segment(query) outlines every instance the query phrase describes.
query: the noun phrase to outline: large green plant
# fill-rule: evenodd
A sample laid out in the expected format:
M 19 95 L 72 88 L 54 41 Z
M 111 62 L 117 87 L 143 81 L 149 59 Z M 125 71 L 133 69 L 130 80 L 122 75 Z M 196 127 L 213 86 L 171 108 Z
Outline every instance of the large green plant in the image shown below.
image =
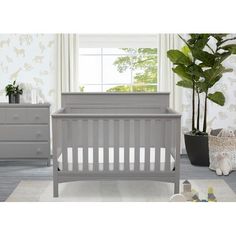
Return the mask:
M 236 39 L 235 37 L 229 38 L 227 34 L 189 34 L 187 40 L 180 35 L 179 36 L 186 45 L 180 50 L 168 50 L 167 55 L 174 65 L 172 69 L 181 79 L 176 83 L 179 86 L 192 89 L 192 133 L 197 134 L 206 134 L 207 126 L 207 101 L 210 100 L 219 105 L 223 106 L 225 102 L 225 98 L 223 93 L 219 91 L 212 93 L 208 90 L 213 87 L 222 77 L 224 73 L 233 71 L 231 68 L 226 68 L 221 64 L 232 54 L 236 54 L 236 44 L 227 44 L 227 42 Z M 200 113 L 201 93 L 204 93 L 204 117 L 202 130 L 200 130 Z M 197 98 L 197 116 L 195 119 L 195 95 Z

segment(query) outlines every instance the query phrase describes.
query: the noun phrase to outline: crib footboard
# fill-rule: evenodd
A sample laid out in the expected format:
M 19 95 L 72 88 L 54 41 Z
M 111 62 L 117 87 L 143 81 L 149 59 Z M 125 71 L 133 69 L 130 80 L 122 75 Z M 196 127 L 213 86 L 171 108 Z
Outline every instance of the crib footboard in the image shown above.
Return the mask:
M 53 167 L 54 197 L 58 197 L 58 183 L 70 181 L 87 180 L 150 180 L 171 182 L 175 184 L 174 193 L 179 192 L 179 169 L 180 147 L 180 115 L 175 113 L 171 114 L 154 115 L 136 114 L 125 115 L 95 114 L 64 114 L 60 112 L 52 116 L 53 142 Z

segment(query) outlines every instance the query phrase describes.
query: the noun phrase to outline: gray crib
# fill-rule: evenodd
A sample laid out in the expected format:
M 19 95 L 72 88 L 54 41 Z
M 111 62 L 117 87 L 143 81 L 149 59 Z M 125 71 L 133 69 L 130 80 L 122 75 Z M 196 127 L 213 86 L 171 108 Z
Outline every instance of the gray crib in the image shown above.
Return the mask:
M 168 108 L 169 102 L 169 93 L 62 93 L 62 108 L 52 115 L 53 151 L 53 191 L 54 197 L 58 197 L 58 187 L 59 183 L 74 181 L 101 180 L 143 180 L 162 181 L 174 183 L 174 192 L 179 193 L 180 151 L 180 131 L 181 115 Z

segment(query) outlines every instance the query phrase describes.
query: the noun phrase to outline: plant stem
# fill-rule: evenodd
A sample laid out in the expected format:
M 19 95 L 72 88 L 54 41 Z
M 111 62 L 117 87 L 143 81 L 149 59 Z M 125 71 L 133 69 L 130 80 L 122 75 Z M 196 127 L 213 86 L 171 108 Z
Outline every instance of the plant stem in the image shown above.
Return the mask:
M 199 130 L 200 116 L 200 95 L 198 91 L 197 90 L 198 101 L 197 114 L 197 130 Z
M 195 130 L 195 82 L 193 78 L 193 82 L 192 95 L 192 131 Z
M 230 38 L 222 41 L 220 45 L 221 45 L 228 41 L 235 40 L 236 38 L 236 37 L 232 37 L 234 38 Z M 218 44 L 218 46 L 219 46 L 219 45 Z
M 179 34 L 178 35 L 183 42 L 190 48 L 190 46 L 186 40 Z
M 208 91 L 206 91 L 205 96 L 205 102 L 204 115 L 203 128 L 203 132 L 206 132 L 207 126 L 207 101 Z
M 205 45 L 211 50 L 213 54 L 215 53 L 213 49 L 207 44 Z

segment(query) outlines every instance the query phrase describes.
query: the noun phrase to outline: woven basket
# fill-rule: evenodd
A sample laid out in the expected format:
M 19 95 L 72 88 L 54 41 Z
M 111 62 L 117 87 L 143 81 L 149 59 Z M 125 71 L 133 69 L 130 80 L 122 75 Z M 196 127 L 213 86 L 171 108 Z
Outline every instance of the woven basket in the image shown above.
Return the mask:
M 219 131 L 221 132 L 216 132 L 215 135 L 213 130 L 208 137 L 209 149 L 209 154 L 210 164 L 209 168 L 213 170 L 217 169 L 216 168 L 217 160 L 217 156 L 220 154 L 227 154 L 231 161 L 233 170 L 236 170 L 236 131 L 232 130 L 225 130 L 223 129 Z

